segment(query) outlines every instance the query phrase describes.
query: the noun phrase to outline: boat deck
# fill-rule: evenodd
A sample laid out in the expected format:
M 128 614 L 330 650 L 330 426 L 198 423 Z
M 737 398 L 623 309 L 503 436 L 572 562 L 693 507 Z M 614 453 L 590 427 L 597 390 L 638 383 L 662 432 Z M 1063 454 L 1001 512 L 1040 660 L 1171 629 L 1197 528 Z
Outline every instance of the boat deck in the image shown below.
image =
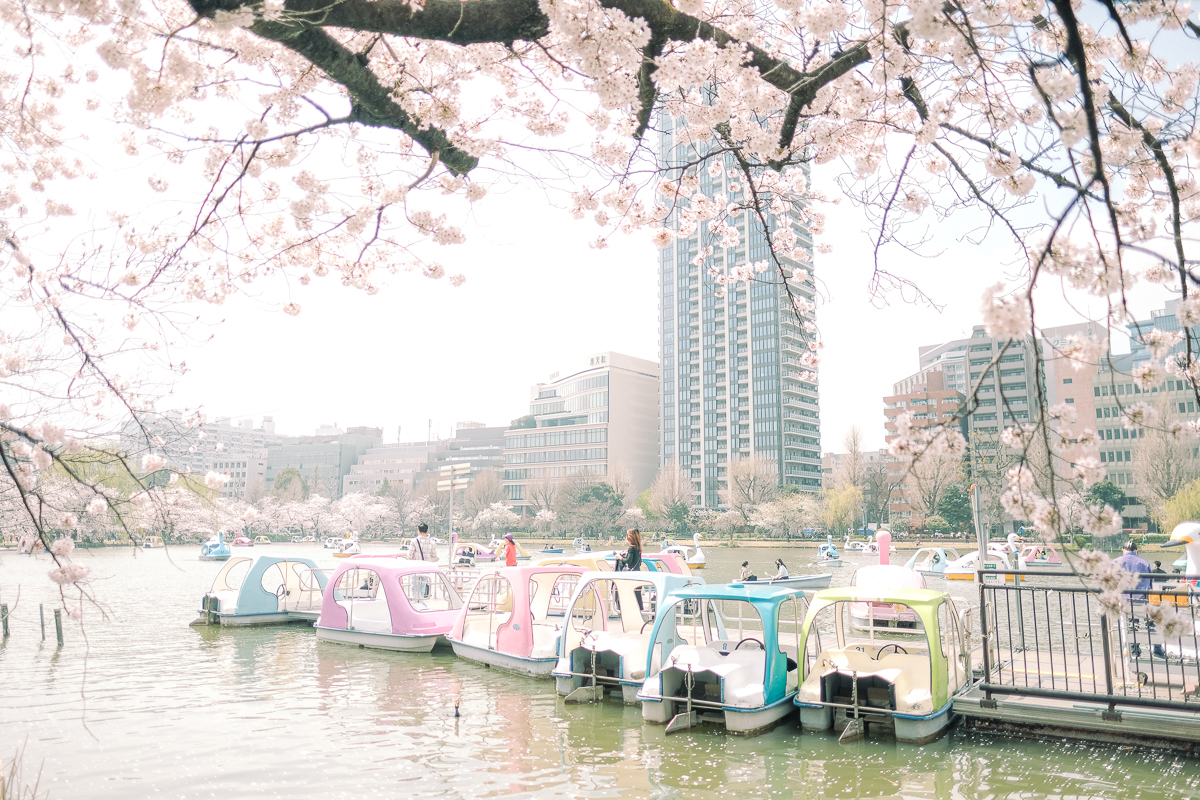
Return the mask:
M 1073 738 L 1157 747 L 1200 755 L 1200 664 L 1143 659 L 1112 665 L 1113 685 L 1109 690 L 1102 654 L 1078 654 L 1029 649 L 993 653 L 994 663 L 987 684 L 996 688 L 988 699 L 984 687 L 978 684 L 953 699 L 953 711 L 963 717 L 966 729 L 988 732 Z M 977 677 L 982 663 L 982 648 L 976 648 L 971 655 Z M 1173 709 L 1147 705 L 1156 701 L 1172 702 Z M 1105 698 L 1110 692 L 1116 703 Z M 1194 703 L 1195 711 L 1186 709 Z
M 983 690 L 976 687 L 953 699 L 953 711 L 964 718 L 964 728 L 977 731 L 1043 737 L 1069 738 L 1157 747 L 1200 755 L 1200 702 L 1195 713 L 1172 709 L 1119 707 L 1115 712 L 1110 712 L 1107 703 L 1023 695 L 994 695 L 990 703 L 986 702 Z

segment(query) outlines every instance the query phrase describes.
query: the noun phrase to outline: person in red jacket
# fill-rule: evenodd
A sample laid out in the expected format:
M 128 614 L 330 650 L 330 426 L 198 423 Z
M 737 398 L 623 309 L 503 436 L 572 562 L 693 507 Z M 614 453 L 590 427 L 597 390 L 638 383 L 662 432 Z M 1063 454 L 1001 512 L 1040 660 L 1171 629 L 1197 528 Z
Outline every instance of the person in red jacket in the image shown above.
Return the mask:
M 504 538 L 503 550 L 505 555 L 505 565 L 509 567 L 513 567 L 517 565 L 517 550 L 512 533 L 505 533 Z

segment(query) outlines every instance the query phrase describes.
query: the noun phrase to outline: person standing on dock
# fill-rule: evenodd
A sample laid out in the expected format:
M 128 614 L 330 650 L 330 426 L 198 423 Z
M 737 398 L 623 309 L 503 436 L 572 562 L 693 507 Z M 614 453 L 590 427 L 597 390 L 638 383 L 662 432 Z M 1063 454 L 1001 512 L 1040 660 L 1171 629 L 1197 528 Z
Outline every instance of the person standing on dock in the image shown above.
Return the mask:
M 1137 544 L 1131 538 L 1122 547 L 1123 552 L 1120 557 L 1113 559 L 1113 563 L 1130 573 L 1139 574 L 1152 572 L 1149 562 L 1137 555 Z M 1143 577 L 1138 584 L 1135 591 L 1144 591 L 1151 589 L 1151 580 Z
M 429 537 L 427 524 L 421 523 L 418 527 L 418 535 L 410 541 L 407 558 L 411 560 L 431 561 L 436 562 L 438 558 L 437 556 L 436 543 Z
M 619 555 L 616 565 L 616 571 L 638 571 L 641 566 L 641 556 L 642 544 L 639 530 L 635 528 L 627 531 L 626 538 L 627 550 Z

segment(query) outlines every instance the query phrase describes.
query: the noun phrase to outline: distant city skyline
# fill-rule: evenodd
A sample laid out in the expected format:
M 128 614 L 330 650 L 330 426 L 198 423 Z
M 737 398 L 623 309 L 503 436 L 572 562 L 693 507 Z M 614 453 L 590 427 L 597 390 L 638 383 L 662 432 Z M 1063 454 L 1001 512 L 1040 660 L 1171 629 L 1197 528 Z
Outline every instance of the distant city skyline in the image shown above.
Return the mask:
M 545 199 L 534 189 L 512 189 L 507 201 L 477 209 L 465 244 L 436 251 L 448 272 L 465 272 L 468 281 L 458 289 L 405 272 L 386 280 L 375 297 L 320 282 L 267 297 L 236 297 L 209 311 L 212 339 L 178 350 L 190 369 L 158 407 L 200 406 L 209 416 L 274 417 L 279 431 L 301 435 L 324 423 L 383 427 L 385 441 L 395 441 L 398 424 L 404 440 L 422 440 L 432 418 L 434 435 L 447 438 L 457 420 L 476 420 L 500 426 L 525 413 L 529 384 L 582 352 L 616 351 L 651 360 L 658 360 L 658 250 L 646 235 L 614 236 L 603 251 L 588 248 L 598 229 L 592 222 L 572 220 L 564 210 L 545 209 Z M 825 346 L 820 367 L 822 450 L 837 450 L 851 425 L 862 428 L 868 450 L 884 446 L 878 399 L 891 393 L 893 383 L 919 370 L 917 348 L 966 336 L 980 321 L 980 299 L 996 278 L 996 271 L 966 266 L 1010 261 L 1009 249 L 959 240 L 969 228 L 966 216 L 953 230 L 933 229 L 928 249 L 939 256 L 925 260 L 900 249 L 883 251 L 879 266 L 918 284 L 942 309 L 902 300 L 914 293 L 895 292 L 874 303 L 868 289 L 876 275 L 869 221 L 844 199 L 840 207 L 820 206 L 830 216 L 815 243 L 835 243 L 832 254 L 817 253 L 813 273 L 819 300 L 817 319 Z M 1107 316 L 1101 299 L 1055 288 L 1038 290 L 1039 322 L 1054 327 Z M 1172 296 L 1164 287 L 1142 282 L 1130 289 L 1128 302 L 1141 320 Z M 287 296 L 303 305 L 300 318 L 266 310 Z M 837 198 L 826 167 L 816 166 L 813 185 Z M 1128 346 L 1123 334 L 1113 343 L 1119 352 Z

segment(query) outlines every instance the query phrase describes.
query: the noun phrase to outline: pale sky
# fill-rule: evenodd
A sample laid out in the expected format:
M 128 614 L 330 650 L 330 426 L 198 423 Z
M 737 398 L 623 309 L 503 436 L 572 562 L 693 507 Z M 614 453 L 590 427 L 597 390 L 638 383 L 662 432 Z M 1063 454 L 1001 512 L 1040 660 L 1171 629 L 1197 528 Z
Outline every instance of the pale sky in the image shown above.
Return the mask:
M 310 434 L 321 424 L 381 426 L 386 441 L 422 439 L 431 419 L 435 436 L 447 437 L 460 419 L 500 426 L 528 412 L 529 388 L 569 363 L 594 352 L 611 350 L 657 361 L 657 262 L 648 232 L 612 236 L 607 251 L 588 249 L 601 230 L 550 205 L 543 190 L 527 186 L 505 191 L 493 187 L 468 221 L 466 245 L 426 249 L 423 254 L 468 279 L 460 289 L 410 273 L 381 278 L 381 292 L 373 297 L 340 286 L 335 278 L 316 279 L 307 287 L 262 281 L 254 286 L 263 296 L 197 310 L 215 321 L 209 341 L 180 353 L 191 369 L 158 408 L 200 408 L 210 419 L 273 416 L 279 433 Z M 920 259 L 895 246 L 883 252 L 887 268 L 916 282 L 942 306 L 939 311 L 892 293 L 882 302 L 868 297 L 872 263 L 870 223 L 862 211 L 846 200 L 826 210 L 830 219 L 819 241 L 834 246 L 832 254 L 817 254 L 814 271 L 820 293 L 817 317 L 825 347 L 820 371 L 822 451 L 838 451 L 849 427 L 859 425 L 869 448 L 883 445 L 882 399 L 895 382 L 917 371 L 917 347 L 964 336 L 979 320 L 983 290 L 1002 279 L 1010 286 L 1022 276 L 1010 268 L 1012 249 L 997 232 L 979 247 L 959 238 L 987 219 L 962 213 L 940 225 L 927 210 L 915 229 L 931 226 L 930 259 Z M 70 196 L 82 213 L 71 222 L 85 232 L 111 206 L 112 192 L 120 192 L 123 209 L 149 205 L 152 220 L 192 211 L 193 194 L 206 188 L 195 175 L 196 162 L 175 169 L 147 150 L 133 159 L 122 155 L 117 137 L 99 127 L 100 118 L 87 116 L 89 140 L 69 143 L 101 179 L 70 186 Z M 1099 299 L 1074 297 L 1075 308 L 1051 289 L 1041 290 L 1039 324 L 1051 327 L 1106 313 Z M 1129 295 L 1137 315 L 1145 317 L 1169 296 L 1163 288 L 1138 286 Z M 843 166 L 837 162 L 814 169 L 814 187 L 832 198 L 841 195 L 834 179 Z M 570 151 L 589 139 L 580 121 L 556 145 Z M 145 188 L 146 173 L 170 177 L 171 191 L 158 195 Z M 246 110 L 209 103 L 205 111 L 228 113 L 236 124 Z M 292 300 L 303 307 L 299 317 L 286 316 L 277 309 Z M 52 251 L 66 239 L 58 234 L 47 241 Z M 1035 199 L 1026 213 L 1041 213 L 1042 199 Z M 114 90 L 103 81 L 89 91 Z
M 303 306 L 295 319 L 245 301 L 222 307 L 227 322 L 214 328 L 212 341 L 186 354 L 191 371 L 177 386 L 179 404 L 203 407 L 209 418 L 274 416 L 279 433 L 311 434 L 319 424 L 382 426 L 385 440 L 420 440 L 432 418 L 434 435 L 446 437 L 459 419 L 502 425 L 527 412 L 530 387 L 573 359 L 607 349 L 657 361 L 656 252 L 646 233 L 615 237 L 609 250 L 588 249 L 599 230 L 590 222 L 576 222 L 537 191 L 514 190 L 479 203 L 466 245 L 441 249 L 437 255 L 450 273 L 463 272 L 469 280 L 459 288 L 410 274 L 391 277 L 377 296 L 367 297 L 328 280 L 294 288 L 291 298 Z M 823 241 L 834 245 L 834 253 L 817 256 L 815 273 L 823 294 L 817 317 L 826 346 L 820 371 L 823 451 L 839 451 L 847 429 L 858 424 L 872 449 L 883 445 L 882 397 L 891 393 L 892 384 L 917 370 L 917 347 L 964 336 L 980 321 L 979 304 L 985 288 L 1010 275 L 1003 265 L 1012 256 L 1000 246 L 975 246 L 957 239 L 971 223 L 966 216 L 941 226 L 927 251 L 941 255 L 922 261 L 899 249 L 887 251 L 888 267 L 914 280 L 945 307 L 939 311 L 892 295 L 886 304 L 872 303 L 867 292 L 872 260 L 868 220 L 845 201 L 832 211 Z M 1104 317 L 1100 300 L 1075 297 L 1078 311 L 1053 291 L 1042 291 L 1040 324 L 1050 326 L 1079 321 L 1081 312 Z M 1168 298 L 1164 289 L 1138 286 L 1132 294 L 1134 308 L 1142 318 Z M 828 174 L 816 171 L 816 186 L 833 196 L 838 193 Z

